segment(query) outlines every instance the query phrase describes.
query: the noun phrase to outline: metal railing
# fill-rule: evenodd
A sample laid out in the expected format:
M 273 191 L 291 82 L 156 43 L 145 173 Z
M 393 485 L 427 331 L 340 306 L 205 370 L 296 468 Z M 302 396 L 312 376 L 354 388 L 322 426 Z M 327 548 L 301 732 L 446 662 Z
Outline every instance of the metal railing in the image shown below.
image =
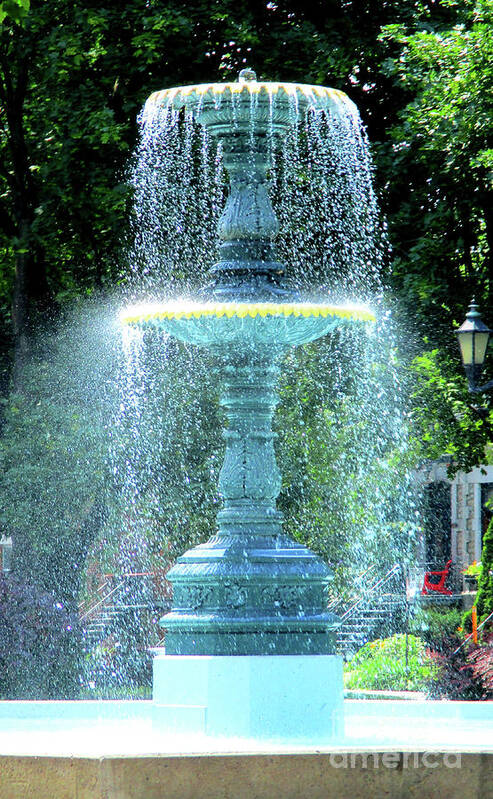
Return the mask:
M 114 587 L 111 591 L 100 599 L 97 603 L 91 606 L 86 612 L 79 616 L 79 621 L 83 621 L 88 618 L 92 618 L 92 617 L 99 608 L 105 605 L 110 597 L 124 585 L 124 581 L 121 581 L 118 585 Z
M 474 636 L 474 632 L 471 632 L 454 652 L 452 656 L 456 655 L 469 640 Z M 489 620 L 493 619 L 493 611 L 485 620 L 478 625 L 476 633 L 482 630 Z
M 355 595 L 359 596 L 369 590 L 369 575 L 373 575 L 373 580 L 377 568 L 376 564 L 371 564 L 362 572 L 356 575 L 351 585 L 352 586 L 336 596 L 328 602 L 328 609 L 336 613 L 349 603 L 353 603 Z
M 112 597 L 127 584 L 129 579 L 151 577 L 165 578 L 168 569 L 159 569 L 159 570 L 140 572 L 129 572 L 118 575 L 114 574 L 107 574 L 101 575 L 105 580 L 94 592 L 94 594 L 99 594 L 110 586 L 112 588 L 94 603 L 90 604 L 90 599 L 79 604 L 79 621 L 81 621 L 92 618 L 100 608 L 103 608 Z M 119 581 L 115 586 L 114 583 L 116 577 Z
M 389 583 L 391 579 L 395 577 L 401 570 L 400 564 L 395 564 L 386 572 L 387 573 L 366 589 L 365 593 L 361 596 L 344 612 L 340 618 L 341 622 L 346 621 L 362 605 L 367 603 L 377 592 L 381 592 L 381 589 Z M 382 594 L 388 597 L 393 596 L 393 594 Z

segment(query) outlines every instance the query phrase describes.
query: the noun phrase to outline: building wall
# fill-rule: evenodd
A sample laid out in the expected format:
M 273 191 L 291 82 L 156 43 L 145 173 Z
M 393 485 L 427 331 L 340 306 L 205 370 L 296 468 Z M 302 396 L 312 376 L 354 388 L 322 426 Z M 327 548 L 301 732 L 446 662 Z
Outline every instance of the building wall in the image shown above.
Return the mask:
M 448 458 L 443 458 L 422 468 L 416 476 L 421 487 L 440 482 L 450 484 L 450 498 L 451 518 L 450 531 L 437 530 L 437 535 L 450 535 L 451 549 L 451 557 L 457 569 L 462 569 L 474 562 L 481 560 L 482 540 L 487 522 L 492 515 L 485 510 L 485 502 L 488 496 L 493 500 L 493 465 L 478 467 L 467 473 L 458 472 L 452 481 L 447 476 Z
M 458 472 L 451 484 L 451 508 L 452 512 L 451 525 L 452 559 L 457 563 L 466 566 L 473 562 L 481 560 L 482 536 L 484 532 L 485 518 L 484 502 L 486 495 L 493 492 L 493 466 L 481 466 L 468 473 Z

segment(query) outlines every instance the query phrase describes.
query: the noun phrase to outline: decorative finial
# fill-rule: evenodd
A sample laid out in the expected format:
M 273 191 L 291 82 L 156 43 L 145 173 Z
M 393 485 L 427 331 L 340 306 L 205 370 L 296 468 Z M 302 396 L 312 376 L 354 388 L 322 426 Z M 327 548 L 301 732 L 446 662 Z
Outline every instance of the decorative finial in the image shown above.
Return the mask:
M 466 315 L 467 318 L 478 317 L 480 317 L 480 314 L 478 310 L 478 304 L 477 304 L 474 296 L 473 296 Z
M 251 82 L 256 81 L 257 77 L 255 71 L 250 68 L 245 68 L 240 71 L 238 79 L 240 83 Z

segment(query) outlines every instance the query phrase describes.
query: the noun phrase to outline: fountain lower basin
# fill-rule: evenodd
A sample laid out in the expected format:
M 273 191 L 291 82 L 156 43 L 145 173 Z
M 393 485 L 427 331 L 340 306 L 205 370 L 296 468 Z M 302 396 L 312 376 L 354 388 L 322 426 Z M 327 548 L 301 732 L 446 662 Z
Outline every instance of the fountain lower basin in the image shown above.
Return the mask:
M 375 315 L 366 306 L 307 302 L 185 302 L 181 301 L 143 304 L 125 309 L 120 315 L 121 322 L 126 325 L 163 330 L 184 342 L 216 349 L 246 348 L 268 346 L 271 355 L 277 346 L 283 349 L 316 340 L 342 324 L 349 322 L 375 322 Z
M 491 702 L 377 701 L 344 700 L 344 731 L 331 742 L 321 746 L 314 740 L 298 741 L 297 745 L 240 738 L 215 738 L 179 734 L 171 729 L 163 729 L 152 701 L 0 702 L 0 799 L 124 799 L 252 799 L 356 799 L 371 796 L 412 797 L 425 796 L 429 799 L 484 799 L 493 784 L 493 706 Z
M 152 700 L 19 701 L 4 701 L 0 703 L 0 756 L 113 757 L 218 754 L 264 753 L 343 752 L 356 748 L 361 751 L 475 752 L 493 754 L 493 701 L 480 702 L 452 701 L 359 700 L 345 699 L 343 703 L 343 729 L 323 746 L 314 738 L 300 738 L 296 743 L 277 740 L 257 740 L 251 737 L 211 736 L 178 732 L 172 728 L 163 726 L 158 707 Z

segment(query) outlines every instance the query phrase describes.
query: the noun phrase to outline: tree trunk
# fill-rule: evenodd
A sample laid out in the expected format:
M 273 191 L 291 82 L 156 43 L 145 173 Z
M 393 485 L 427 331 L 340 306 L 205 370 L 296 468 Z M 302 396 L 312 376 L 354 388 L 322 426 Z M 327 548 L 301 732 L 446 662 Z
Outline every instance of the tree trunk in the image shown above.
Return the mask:
M 15 242 L 16 255 L 15 272 L 12 300 L 12 319 L 13 357 L 12 377 L 15 390 L 21 390 L 23 368 L 35 338 L 36 322 L 40 311 L 45 315 L 51 303 L 44 252 L 42 247 L 33 234 L 33 225 L 39 200 L 39 188 L 30 168 L 31 162 L 27 140 L 24 113 L 24 106 L 28 85 L 29 67 L 33 54 L 28 32 L 19 29 L 0 49 L 0 100 L 4 106 L 5 122 L 4 128 L 7 138 L 10 160 L 4 172 L 12 198 L 12 218 L 9 222 Z

